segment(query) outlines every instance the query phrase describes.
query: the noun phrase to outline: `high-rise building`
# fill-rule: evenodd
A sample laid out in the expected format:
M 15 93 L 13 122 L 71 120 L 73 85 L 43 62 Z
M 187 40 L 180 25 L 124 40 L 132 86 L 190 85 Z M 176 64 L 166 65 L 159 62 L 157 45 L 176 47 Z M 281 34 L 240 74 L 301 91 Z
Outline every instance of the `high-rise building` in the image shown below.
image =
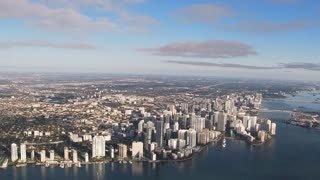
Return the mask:
M 35 155 L 35 150 L 33 148 L 31 151 L 31 161 L 34 161 Z
M 155 126 L 156 130 L 156 137 L 157 147 L 162 148 L 163 144 L 163 136 L 164 130 L 163 125 L 163 121 L 156 121 L 156 128 Z
M 69 151 L 68 147 L 64 147 L 64 160 L 67 161 L 69 160 Z
M 43 149 L 40 153 L 40 160 L 41 162 L 45 162 L 46 160 L 46 151 L 44 150 Z
M 186 140 L 184 139 L 178 139 L 178 148 L 181 149 L 185 148 L 186 144 Z
M 197 119 L 195 113 L 193 113 L 189 115 L 190 119 L 190 126 L 188 126 L 192 129 L 195 129 L 196 127 L 196 125 L 197 121 L 196 123 Z
M 267 120 L 266 123 L 269 134 L 270 133 L 272 128 L 272 126 L 271 128 L 272 124 L 271 120 Z
M 20 152 L 21 158 L 19 159 L 23 162 L 26 162 L 26 144 L 21 144 L 20 147 Z
M 136 157 L 140 158 L 143 157 L 143 142 L 133 142 L 132 145 L 132 157 Z
M 11 145 L 11 161 L 14 162 L 19 159 L 18 158 L 17 144 L 13 143 Z
M 177 132 L 179 129 L 179 123 L 177 122 L 175 122 L 173 126 L 173 132 Z
M 89 154 L 87 153 L 85 153 L 85 162 L 88 163 L 89 161 Z
M 222 112 L 220 112 L 218 116 L 218 121 L 217 130 L 220 131 L 225 131 L 225 127 L 227 122 L 227 114 L 226 114 Z
M 114 156 L 114 148 L 111 144 L 109 147 L 109 154 L 110 158 L 112 158 L 113 160 Z
M 178 140 L 176 139 L 169 139 L 168 142 L 168 147 L 171 149 L 177 149 L 178 145 Z
M 76 150 L 72 150 L 72 154 L 73 162 L 76 163 L 78 162 L 78 155 Z
M 251 128 L 251 123 L 252 125 L 251 121 L 251 117 L 249 116 L 244 116 L 243 119 L 243 124 L 246 130 L 250 130 Z
M 271 125 L 271 133 L 269 134 L 274 135 L 276 134 L 276 125 L 277 124 L 273 123 Z
M 178 139 L 186 140 L 185 141 L 186 145 L 189 145 L 189 141 L 190 139 L 188 135 L 188 130 L 179 130 L 178 133 Z
M 127 156 L 127 146 L 123 144 L 119 144 L 118 146 L 119 148 L 118 152 L 119 150 L 119 157 L 122 158 L 126 158 Z
M 143 132 L 144 120 L 140 120 L 138 124 L 138 134 L 142 132 Z
M 195 130 L 198 132 L 201 132 L 205 127 L 205 118 L 202 118 L 198 116 L 196 118 Z
M 54 150 L 50 150 L 49 155 L 49 157 L 50 161 L 54 161 L 55 155 L 54 154 Z
M 189 145 L 191 147 L 195 147 L 197 142 L 197 132 L 193 129 L 189 129 L 187 133 L 187 137 L 188 135 L 187 139 L 189 139 L 189 144 L 186 145 Z
M 103 136 L 96 136 L 93 138 L 92 149 L 92 157 L 105 157 L 105 140 Z
M 186 129 L 187 127 L 187 123 L 188 115 L 184 114 L 181 121 L 181 127 L 182 129 Z
M 200 132 L 197 134 L 198 138 L 197 137 L 198 142 L 197 143 L 201 145 L 205 145 L 207 142 L 207 134 L 204 132 Z

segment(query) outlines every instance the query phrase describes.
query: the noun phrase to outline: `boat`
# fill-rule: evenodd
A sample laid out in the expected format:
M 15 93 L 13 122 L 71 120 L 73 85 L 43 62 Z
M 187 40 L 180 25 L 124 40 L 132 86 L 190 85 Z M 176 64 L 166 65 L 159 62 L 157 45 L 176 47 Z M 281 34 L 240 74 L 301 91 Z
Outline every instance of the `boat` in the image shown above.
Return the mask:
M 81 163 L 79 162 L 80 163 L 76 163 L 76 167 L 81 167 Z
M 44 165 L 47 167 L 51 166 L 50 165 L 48 162 Z
M 223 139 L 223 142 L 222 147 L 225 148 L 226 146 L 226 139 Z
M 60 165 L 60 168 L 64 168 L 64 164 L 62 162 Z

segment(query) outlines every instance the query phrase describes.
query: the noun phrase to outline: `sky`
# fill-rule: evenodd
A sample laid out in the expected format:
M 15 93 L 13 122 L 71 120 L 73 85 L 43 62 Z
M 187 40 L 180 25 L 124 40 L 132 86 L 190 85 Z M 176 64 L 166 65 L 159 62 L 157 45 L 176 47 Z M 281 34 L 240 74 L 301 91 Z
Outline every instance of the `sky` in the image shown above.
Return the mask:
M 0 71 L 70 72 L 150 74 L 186 75 L 263 78 L 318 81 L 320 77 L 320 0 L 180 0 L 0 0 Z

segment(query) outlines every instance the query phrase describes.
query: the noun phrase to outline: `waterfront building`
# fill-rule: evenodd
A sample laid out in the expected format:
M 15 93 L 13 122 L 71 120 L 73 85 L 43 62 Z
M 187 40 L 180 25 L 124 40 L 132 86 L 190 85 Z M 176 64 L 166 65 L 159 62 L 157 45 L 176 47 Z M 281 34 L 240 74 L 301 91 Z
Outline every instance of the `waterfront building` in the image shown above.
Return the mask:
M 69 160 L 69 151 L 68 147 L 64 147 L 64 160 L 67 161 Z
M 205 132 L 201 132 L 197 134 L 198 138 L 197 139 L 198 141 L 196 142 L 200 145 L 205 145 L 207 142 L 207 136 Z
M 251 117 L 249 116 L 244 116 L 243 119 L 243 123 L 244 127 L 246 130 L 250 130 L 251 128 Z
M 105 155 L 105 140 L 103 136 L 96 136 L 93 138 L 92 149 L 92 157 L 104 157 Z
M 276 125 L 277 124 L 273 123 L 271 125 L 271 133 L 269 134 L 274 135 L 276 134 Z
M 54 161 L 55 155 L 54 154 L 54 150 L 50 150 L 49 155 L 49 157 L 50 161 Z
M 35 155 L 35 150 L 33 148 L 31 151 L 31 161 L 34 161 Z
M 147 149 L 148 149 L 148 145 L 150 144 L 152 139 L 152 135 L 153 127 L 148 126 L 146 130 L 146 133 L 144 133 L 144 148 Z
M 271 120 L 267 120 L 266 123 L 269 134 L 271 132 L 271 128 L 272 128 L 271 125 L 272 127 L 272 123 Z
M 254 129 L 255 129 L 255 127 L 257 123 L 257 116 L 251 116 L 251 128 Z
M 26 144 L 21 144 L 20 147 L 20 155 L 21 155 L 20 159 L 22 162 L 26 162 L 27 158 L 26 160 Z
M 89 154 L 87 153 L 85 153 L 85 162 L 88 163 L 89 161 Z
M 157 147 L 162 148 L 163 144 L 163 132 L 164 134 L 163 125 L 163 121 L 156 121 L 156 137 Z
M 78 161 L 78 154 L 76 150 L 72 150 L 72 153 L 73 163 L 77 163 Z
M 151 159 L 152 161 L 156 161 L 157 160 L 156 155 L 154 152 L 151 152 Z
M 109 154 L 110 158 L 112 158 L 113 160 L 114 156 L 114 148 L 111 144 L 109 147 Z
M 119 144 L 118 147 L 119 147 L 118 152 L 119 150 L 119 157 L 122 158 L 126 158 L 127 156 L 127 146 L 124 144 Z
M 227 114 L 226 114 L 222 112 L 220 112 L 218 116 L 218 121 L 217 130 L 220 131 L 225 131 L 225 127 L 227 122 Z
M 18 158 L 17 144 L 13 143 L 11 145 L 11 161 L 14 162 L 19 159 Z
M 45 162 L 46 160 L 46 151 L 44 150 L 43 149 L 40 153 L 40 160 L 41 162 Z
M 188 138 L 186 139 L 189 139 L 189 144 L 186 145 L 189 145 L 191 147 L 195 147 L 197 142 L 196 139 L 197 141 L 197 132 L 195 130 L 191 129 L 189 129 L 187 133 Z
M 143 142 L 133 142 L 132 145 L 132 157 L 136 157 L 140 158 L 143 157 Z
M 265 142 L 266 136 L 266 132 L 261 130 L 258 132 L 258 138 L 261 142 Z

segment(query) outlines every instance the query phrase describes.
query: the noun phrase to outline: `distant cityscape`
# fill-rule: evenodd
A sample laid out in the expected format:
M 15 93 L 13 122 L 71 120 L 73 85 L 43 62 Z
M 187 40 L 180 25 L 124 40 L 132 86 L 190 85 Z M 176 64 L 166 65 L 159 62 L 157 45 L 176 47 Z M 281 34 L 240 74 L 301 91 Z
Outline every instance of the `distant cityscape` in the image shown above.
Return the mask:
M 58 165 L 62 168 L 84 164 L 116 162 L 123 163 L 131 163 L 135 161 L 157 162 L 172 161 L 183 161 L 188 160 L 208 144 L 217 141 L 222 141 L 225 145 L 225 135 L 231 133 L 231 138 L 241 139 L 252 145 L 260 145 L 269 141 L 276 133 L 276 124 L 268 119 L 260 118 L 258 114 L 263 98 L 263 94 L 250 92 L 234 93 L 210 97 L 193 93 L 189 88 L 185 88 L 186 92 L 179 92 L 180 88 L 170 88 L 171 95 L 137 95 L 129 90 L 120 90 L 113 87 L 121 81 L 123 87 L 126 81 L 135 84 L 144 80 L 140 79 L 112 80 L 103 83 L 98 81 L 94 82 L 50 82 L 46 80 L 42 82 L 33 77 L 32 80 L 13 81 L 7 86 L 2 85 L 2 92 L 8 91 L 17 94 L 1 98 L 1 164 L 2 169 L 8 166 L 24 166 L 28 164 L 45 165 L 43 166 Z M 31 86 L 30 81 L 39 81 Z M 152 91 L 152 88 L 147 88 L 147 91 Z M 200 89 L 209 88 L 201 86 Z M 144 92 L 144 87 L 139 89 Z

